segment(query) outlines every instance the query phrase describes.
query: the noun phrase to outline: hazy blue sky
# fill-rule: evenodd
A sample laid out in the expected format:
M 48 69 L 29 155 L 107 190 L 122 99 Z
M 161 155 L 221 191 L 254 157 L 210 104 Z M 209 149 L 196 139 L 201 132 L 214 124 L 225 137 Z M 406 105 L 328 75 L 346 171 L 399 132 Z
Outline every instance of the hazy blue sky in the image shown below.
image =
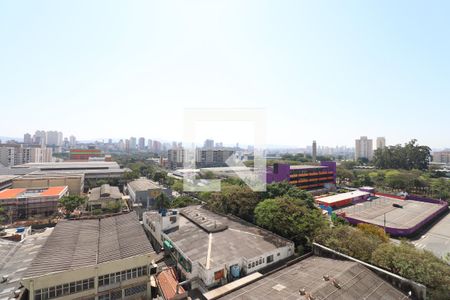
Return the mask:
M 79 139 L 140 137 L 181 140 L 184 108 L 233 107 L 265 108 L 267 115 L 267 140 L 269 144 L 304 146 L 315 139 L 322 145 L 352 145 L 359 135 L 386 136 L 388 144 L 405 142 L 414 137 L 422 143 L 436 148 L 450 146 L 450 2 L 446 1 L 228 1 L 0 1 L 0 136 L 22 136 L 24 132 L 33 132 L 37 129 L 59 129 L 66 135 L 75 134 Z M 215 139 L 230 143 L 246 138 L 240 130 L 222 125 L 217 127 Z

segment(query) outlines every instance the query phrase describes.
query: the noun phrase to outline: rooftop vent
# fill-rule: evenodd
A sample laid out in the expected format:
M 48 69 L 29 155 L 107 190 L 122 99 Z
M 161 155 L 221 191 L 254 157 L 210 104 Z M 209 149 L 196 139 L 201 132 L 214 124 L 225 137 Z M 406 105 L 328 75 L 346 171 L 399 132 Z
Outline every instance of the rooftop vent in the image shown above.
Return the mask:
M 3 275 L 1 278 L 1 283 L 7 282 L 9 276 L 7 275 Z
M 341 286 L 339 282 L 333 278 L 332 281 L 333 284 L 336 288 L 341 289 Z
M 299 291 L 300 295 L 305 295 L 306 293 L 306 292 L 305 288 L 301 288 Z
M 323 276 L 324 281 L 329 281 L 330 280 L 330 276 L 327 274 Z

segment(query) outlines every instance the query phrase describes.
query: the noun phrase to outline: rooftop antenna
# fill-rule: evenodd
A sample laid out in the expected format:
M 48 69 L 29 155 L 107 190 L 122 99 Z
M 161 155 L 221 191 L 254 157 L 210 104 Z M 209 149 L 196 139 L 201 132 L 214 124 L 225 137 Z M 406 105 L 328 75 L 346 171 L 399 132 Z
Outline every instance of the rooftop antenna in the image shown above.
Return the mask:
M 209 270 L 210 268 L 211 253 L 212 243 L 212 233 L 209 233 L 208 249 L 207 256 L 206 265 L 206 269 Z

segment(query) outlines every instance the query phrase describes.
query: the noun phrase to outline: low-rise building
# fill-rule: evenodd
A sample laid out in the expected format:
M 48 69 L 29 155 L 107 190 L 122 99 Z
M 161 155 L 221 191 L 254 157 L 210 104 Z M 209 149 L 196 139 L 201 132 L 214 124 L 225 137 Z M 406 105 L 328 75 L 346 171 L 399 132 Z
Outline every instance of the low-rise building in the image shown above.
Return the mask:
M 130 213 L 122 215 L 100 219 L 64 220 L 58 223 L 50 236 L 24 275 L 21 282 L 28 291 L 29 299 L 41 300 L 58 298 L 71 299 L 151 299 L 150 275 L 156 272 L 152 262 L 156 256 L 135 213 Z
M 127 184 L 127 189 L 133 204 L 139 204 L 143 206 L 141 207 L 147 208 L 154 207 L 155 203 L 155 199 L 166 189 L 157 183 L 153 181 L 146 178 L 139 178 L 139 179 L 132 181 Z
M 24 188 L 7 189 L 0 192 L 0 204 L 5 210 L 11 221 L 22 220 L 33 217 L 44 216 L 50 216 L 58 212 L 58 203 L 61 198 L 68 194 L 68 186 L 56 186 L 58 187 L 41 188 L 37 189 L 31 188 L 28 189 Z
M 435 163 L 439 163 L 450 164 L 450 151 L 437 151 L 432 153 L 433 162 Z
M 360 190 L 350 192 L 342 193 L 318 198 L 317 197 L 315 201 L 320 205 L 327 207 L 337 208 L 366 201 L 372 193 Z
M 294 254 L 294 243 L 277 235 L 248 223 L 236 217 L 219 215 L 197 206 L 191 206 L 181 209 L 158 212 L 154 211 L 144 213 L 143 219 L 144 227 L 150 235 L 151 241 L 156 249 L 164 248 L 165 252 L 175 260 L 181 274 L 181 280 L 188 279 L 193 287 L 198 286 L 209 288 L 220 286 L 288 258 Z
M 77 174 L 50 172 L 33 172 L 23 176 L 17 177 L 12 180 L 12 188 L 45 188 L 57 186 L 68 186 L 68 190 L 70 195 L 79 195 L 83 192 L 84 186 L 84 174 Z
M 118 178 L 122 177 L 125 172 L 130 170 L 121 168 L 116 162 L 104 161 L 82 161 L 78 162 L 63 162 L 41 163 L 29 163 L 15 166 L 11 169 L 16 170 L 23 170 L 30 169 L 35 171 L 48 172 L 54 172 L 70 174 L 84 174 L 85 179 L 97 179 Z
M 301 189 L 308 190 L 332 190 L 335 188 L 336 180 L 336 162 L 321 162 L 321 165 L 293 165 L 277 163 L 267 169 L 266 178 L 267 183 L 280 182 L 285 181 Z
M 13 186 L 13 180 L 19 176 L 15 175 L 0 175 L 0 191 L 4 189 L 9 188 Z
M 118 187 L 114 186 L 110 186 L 109 184 L 104 184 L 99 187 L 94 188 L 89 191 L 87 207 L 89 211 L 100 209 L 107 209 L 113 207 L 121 208 L 124 205 L 123 196 Z

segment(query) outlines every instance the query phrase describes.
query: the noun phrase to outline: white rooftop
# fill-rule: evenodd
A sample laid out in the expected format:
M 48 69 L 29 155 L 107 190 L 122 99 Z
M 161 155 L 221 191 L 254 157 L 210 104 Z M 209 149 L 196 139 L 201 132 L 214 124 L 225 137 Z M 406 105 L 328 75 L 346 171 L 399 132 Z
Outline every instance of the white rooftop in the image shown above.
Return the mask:
M 343 193 L 325 197 L 319 198 L 315 200 L 329 204 L 345 200 L 363 196 L 368 195 L 370 195 L 370 193 L 362 191 L 353 191 L 351 192 Z

